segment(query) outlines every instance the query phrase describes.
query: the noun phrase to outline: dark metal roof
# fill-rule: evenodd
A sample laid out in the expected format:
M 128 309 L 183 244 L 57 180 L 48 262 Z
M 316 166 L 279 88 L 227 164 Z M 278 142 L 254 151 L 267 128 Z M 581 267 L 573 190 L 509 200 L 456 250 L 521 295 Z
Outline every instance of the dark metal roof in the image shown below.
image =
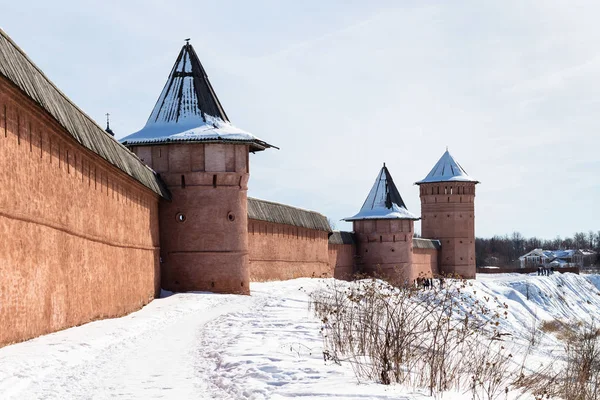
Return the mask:
M 251 219 L 281 224 L 284 224 L 322 231 L 331 232 L 331 228 L 326 217 L 320 213 L 282 204 L 248 197 L 248 218 Z
M 148 121 L 156 123 L 178 123 L 181 117 L 188 117 L 193 114 L 200 117 L 206 122 L 206 115 L 218 118 L 226 122 L 230 122 L 192 45 L 187 42 L 181 49 L 164 88 Z
M 427 183 L 448 182 L 472 182 L 476 184 L 480 182 L 470 177 L 464 169 L 453 157 L 449 152 L 447 148 L 445 152 L 427 176 L 422 180 L 415 183 L 415 184 L 419 185 Z
M 354 234 L 353 232 L 341 231 L 334 231 L 329 237 L 329 243 L 332 244 L 353 244 L 355 243 Z
M 394 182 L 393 181 L 392 177 L 384 163 L 383 170 L 387 182 L 385 204 L 388 209 L 392 209 L 392 204 L 395 204 L 406 209 L 407 208 Z
M 413 238 L 413 247 L 415 248 L 428 249 L 437 249 L 437 250 L 441 249 L 441 244 L 439 240 L 428 239 L 420 238 Z
M 5 77 L 48 113 L 80 144 L 98 155 L 162 197 L 169 198 L 169 192 L 158 176 L 136 156 L 106 132 L 81 110 L 47 78 L 44 74 L 8 36 L 5 32 L 0 29 L 0 74 Z
M 261 151 L 274 146 L 232 125 L 222 106 L 192 45 L 188 42 L 182 48 L 170 73 L 166 83 L 145 126 L 140 130 L 121 139 L 122 143 L 129 146 L 133 145 L 160 144 L 178 142 L 207 142 L 248 144 L 252 152 Z
M 371 219 L 402 219 L 417 220 L 420 218 L 407 210 L 406 206 L 393 180 L 389 171 L 384 163 L 373 186 L 370 191 L 358 214 L 344 219 L 346 221 L 351 221 Z

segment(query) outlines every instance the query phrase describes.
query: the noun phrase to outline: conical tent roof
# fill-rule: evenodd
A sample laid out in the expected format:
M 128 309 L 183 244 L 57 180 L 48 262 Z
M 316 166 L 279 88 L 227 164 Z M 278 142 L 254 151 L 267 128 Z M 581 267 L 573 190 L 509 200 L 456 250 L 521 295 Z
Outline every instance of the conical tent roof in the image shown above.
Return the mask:
M 173 67 L 168 79 L 144 128 L 122 139 L 123 144 L 162 143 L 167 142 L 196 141 L 242 142 L 250 144 L 251 151 L 259 151 L 272 146 L 251 134 L 232 125 L 221 104 L 193 47 L 188 41 L 182 48 Z
M 408 211 L 399 193 L 387 168 L 384 164 L 359 213 L 351 217 L 343 219 L 349 221 L 371 219 L 402 219 L 419 220 L 417 216 Z
M 427 176 L 422 180 L 415 183 L 420 184 L 438 182 L 471 182 L 478 183 L 478 181 L 470 177 L 467 173 L 453 157 L 447 149 L 445 152 Z

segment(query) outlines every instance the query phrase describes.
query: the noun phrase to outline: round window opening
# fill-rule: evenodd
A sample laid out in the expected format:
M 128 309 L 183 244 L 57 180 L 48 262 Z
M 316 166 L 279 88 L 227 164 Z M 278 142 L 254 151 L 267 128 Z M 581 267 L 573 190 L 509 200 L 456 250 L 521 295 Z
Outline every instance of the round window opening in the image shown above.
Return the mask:
M 177 221 L 180 222 L 184 222 L 186 220 L 186 216 L 182 213 L 178 213 L 176 216 Z
M 236 221 L 235 220 L 235 215 L 231 212 L 229 212 L 227 217 L 230 222 Z

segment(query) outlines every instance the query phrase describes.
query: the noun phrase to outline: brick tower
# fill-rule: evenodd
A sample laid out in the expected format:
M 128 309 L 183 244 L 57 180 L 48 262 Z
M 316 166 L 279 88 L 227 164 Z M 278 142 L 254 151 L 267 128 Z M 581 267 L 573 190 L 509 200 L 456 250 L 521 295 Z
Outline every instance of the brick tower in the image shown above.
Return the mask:
M 475 254 L 474 209 L 475 185 L 479 182 L 469 176 L 466 172 L 454 159 L 447 150 L 428 175 L 416 184 L 420 186 L 421 210 L 421 227 L 423 237 L 441 241 L 441 255 L 439 260 L 440 272 L 447 274 L 457 274 L 465 278 L 475 278 L 476 269 Z
M 172 194 L 172 201 L 161 201 L 159 211 L 162 288 L 174 291 L 188 291 L 203 290 L 226 293 L 249 293 L 247 210 L 247 185 L 249 177 L 249 152 L 261 151 L 272 146 L 233 126 L 230 122 L 210 83 L 206 73 L 189 41 L 183 46 L 162 92 L 144 128 L 122 139 L 123 143 L 148 165 L 158 172 Z
M 361 272 L 371 275 L 378 275 L 389 279 L 394 283 L 400 284 L 413 281 L 416 277 L 413 272 L 412 265 L 413 226 L 418 217 L 408 211 L 398 191 L 388 170 L 384 164 L 359 213 L 344 220 L 352 221 L 357 243 L 358 267 Z

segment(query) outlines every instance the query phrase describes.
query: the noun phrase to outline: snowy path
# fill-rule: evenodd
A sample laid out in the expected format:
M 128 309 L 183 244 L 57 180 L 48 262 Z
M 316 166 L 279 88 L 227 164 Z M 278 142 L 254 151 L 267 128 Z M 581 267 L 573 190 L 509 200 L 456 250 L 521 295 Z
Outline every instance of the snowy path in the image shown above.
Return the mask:
M 206 293 L 189 293 L 177 294 L 156 300 L 139 311 L 122 318 L 98 321 L 0 349 L 0 399 L 281 399 L 293 398 L 328 399 L 383 399 L 419 400 L 427 397 L 400 387 L 357 383 L 350 366 L 323 363 L 319 321 L 309 312 L 307 293 L 323 285 L 322 279 L 308 279 L 252 284 L 252 296 L 221 295 Z M 466 289 L 478 300 L 497 298 L 500 303 L 508 306 L 508 315 L 501 322 L 502 330 L 512 334 L 510 342 L 524 349 L 530 327 L 541 320 L 600 320 L 600 276 L 555 275 L 550 277 L 505 274 L 492 276 L 478 276 L 476 281 L 470 281 Z M 530 360 L 537 365 L 545 360 L 553 360 L 562 347 L 552 334 L 546 334 Z M 445 399 L 460 399 L 468 397 L 466 393 L 445 393 Z
M 301 279 L 292 281 L 252 284 L 253 296 L 218 295 L 206 293 L 177 294 L 157 300 L 137 312 L 122 318 L 99 321 L 0 349 L 0 399 L 99 399 L 112 398 L 135 399 L 201 399 L 205 398 L 256 399 L 279 399 L 293 397 L 351 399 L 409 399 L 424 398 L 419 395 L 400 395 L 400 388 L 370 384 L 358 385 L 347 366 L 325 365 L 322 358 L 318 321 L 308 311 L 306 294 L 300 287 L 315 288 L 320 282 L 314 279 Z

